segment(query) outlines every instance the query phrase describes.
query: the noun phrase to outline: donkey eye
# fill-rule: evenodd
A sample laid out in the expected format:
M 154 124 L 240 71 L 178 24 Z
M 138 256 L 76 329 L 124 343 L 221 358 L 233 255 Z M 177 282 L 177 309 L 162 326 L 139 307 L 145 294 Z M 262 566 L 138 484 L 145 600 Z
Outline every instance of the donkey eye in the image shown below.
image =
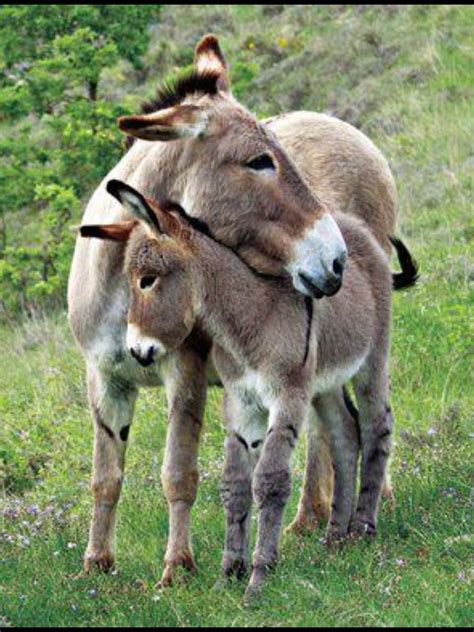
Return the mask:
M 275 170 L 275 164 L 269 154 L 263 154 L 259 156 L 248 162 L 245 166 L 250 169 L 258 171 L 263 170 Z
M 152 287 L 157 279 L 157 276 L 145 276 L 140 279 L 139 283 L 140 289 L 144 290 Z

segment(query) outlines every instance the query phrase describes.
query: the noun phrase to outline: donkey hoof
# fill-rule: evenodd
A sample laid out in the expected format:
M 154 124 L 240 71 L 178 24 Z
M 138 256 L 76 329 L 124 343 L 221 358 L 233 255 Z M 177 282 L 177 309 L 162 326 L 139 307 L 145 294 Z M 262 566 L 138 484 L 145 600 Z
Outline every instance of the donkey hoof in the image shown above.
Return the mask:
M 163 589 L 173 585 L 174 583 L 179 582 L 185 583 L 187 579 L 186 575 L 180 572 L 182 568 L 190 574 L 194 576 L 197 572 L 197 567 L 190 551 L 182 551 L 167 560 L 165 566 L 161 580 L 156 585 L 156 589 Z
M 255 607 L 258 602 L 262 592 L 262 584 L 261 582 L 258 584 L 249 583 L 245 591 L 243 599 L 243 606 L 247 608 Z
M 109 552 L 104 552 L 100 553 L 86 553 L 84 560 L 84 573 L 88 574 L 95 570 L 98 570 L 105 573 L 109 573 L 113 569 L 115 565 L 115 558 L 113 554 Z
M 309 535 L 318 529 L 319 525 L 319 521 L 316 517 L 312 517 L 304 515 L 298 515 L 293 521 L 285 530 L 285 535 L 296 535 L 297 537 L 301 537 Z
M 370 539 L 374 539 L 376 535 L 376 527 L 374 523 L 368 521 L 357 519 L 352 522 L 350 528 L 350 534 L 351 538 L 358 539 L 365 538 Z
M 340 526 L 331 524 L 327 528 L 325 536 L 322 541 L 325 547 L 329 549 L 334 549 L 341 546 L 348 538 L 348 530 L 343 530 Z
M 276 560 L 269 563 L 256 566 L 254 566 L 251 576 L 244 595 L 243 602 L 244 606 L 248 607 L 256 604 L 262 592 L 265 580 L 269 573 L 273 571 L 276 564 Z
M 224 577 L 229 581 L 233 576 L 238 580 L 242 580 L 248 573 L 248 563 L 245 559 L 241 558 L 232 558 L 225 556 L 222 565 Z

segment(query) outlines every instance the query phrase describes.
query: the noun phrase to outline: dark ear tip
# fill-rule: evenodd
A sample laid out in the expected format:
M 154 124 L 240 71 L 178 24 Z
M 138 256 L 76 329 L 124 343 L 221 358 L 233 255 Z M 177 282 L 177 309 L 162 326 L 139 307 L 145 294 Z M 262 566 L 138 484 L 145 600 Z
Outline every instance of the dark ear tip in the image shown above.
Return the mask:
M 91 237 L 95 236 L 96 232 L 95 227 L 86 225 L 79 227 L 79 232 L 82 238 L 83 237 Z
M 220 47 L 218 38 L 214 33 L 209 33 L 204 36 L 198 43 L 196 47 L 195 54 L 199 55 L 208 51 L 212 51 L 221 61 L 224 61 L 222 53 Z
M 116 179 L 112 179 L 107 182 L 106 187 L 107 192 L 113 196 L 119 201 L 121 201 L 120 192 L 124 187 L 124 183 Z
M 121 131 L 125 132 L 128 130 L 129 126 L 129 121 L 131 117 L 127 116 L 123 115 L 125 116 L 120 116 L 117 120 L 117 122 L 118 126 Z

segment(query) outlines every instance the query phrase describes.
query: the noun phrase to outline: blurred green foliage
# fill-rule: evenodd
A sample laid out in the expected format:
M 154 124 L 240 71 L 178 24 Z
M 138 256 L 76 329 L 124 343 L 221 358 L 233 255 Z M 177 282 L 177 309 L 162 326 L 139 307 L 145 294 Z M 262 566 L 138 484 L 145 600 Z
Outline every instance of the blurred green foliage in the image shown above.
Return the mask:
M 82 198 L 88 194 L 120 157 L 122 140 L 115 123 L 117 116 L 125 110 L 101 95 L 100 77 L 104 69 L 113 67 L 121 60 L 127 60 L 136 71 L 142 68 L 142 57 L 149 45 L 149 25 L 159 18 L 160 6 L 108 5 L 8 5 L 0 10 L 0 218 L 0 317 L 11 317 L 19 311 L 30 314 L 40 309 L 54 308 L 64 304 L 66 282 L 74 241 L 69 225 L 79 220 Z
M 123 152 L 123 140 L 114 122 L 118 115 L 131 112 L 156 93 L 157 86 L 191 66 L 195 44 L 207 32 L 216 32 L 230 66 L 232 90 L 237 99 L 262 118 L 290 110 L 314 110 L 337 116 L 365 132 L 382 150 L 395 174 L 400 200 L 400 220 L 407 237 L 414 238 L 413 219 L 425 232 L 441 234 L 447 247 L 472 244 L 472 233 L 466 228 L 472 215 L 472 93 L 472 7 L 457 5 L 119 5 L 1 5 L 0 20 L 0 317 L 15 318 L 19 310 L 31 313 L 64 306 L 67 274 L 58 279 L 54 270 L 67 270 L 73 241 L 66 227 L 77 223 L 90 195 Z M 37 191 L 44 185 L 56 185 L 76 196 L 69 221 L 63 224 L 65 250 L 60 239 L 51 239 L 46 218 L 53 201 Z M 453 264 L 453 274 L 467 275 L 465 257 Z

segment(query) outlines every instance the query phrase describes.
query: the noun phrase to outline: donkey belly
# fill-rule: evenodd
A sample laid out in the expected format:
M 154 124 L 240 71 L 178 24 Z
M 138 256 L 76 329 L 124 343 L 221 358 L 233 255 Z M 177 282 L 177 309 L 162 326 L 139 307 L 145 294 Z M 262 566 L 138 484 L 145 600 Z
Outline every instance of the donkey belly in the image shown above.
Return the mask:
M 334 390 L 345 385 L 348 382 L 357 374 L 363 365 L 366 359 L 364 355 L 333 367 L 324 368 L 316 372 L 312 385 L 312 393 L 314 397 Z

